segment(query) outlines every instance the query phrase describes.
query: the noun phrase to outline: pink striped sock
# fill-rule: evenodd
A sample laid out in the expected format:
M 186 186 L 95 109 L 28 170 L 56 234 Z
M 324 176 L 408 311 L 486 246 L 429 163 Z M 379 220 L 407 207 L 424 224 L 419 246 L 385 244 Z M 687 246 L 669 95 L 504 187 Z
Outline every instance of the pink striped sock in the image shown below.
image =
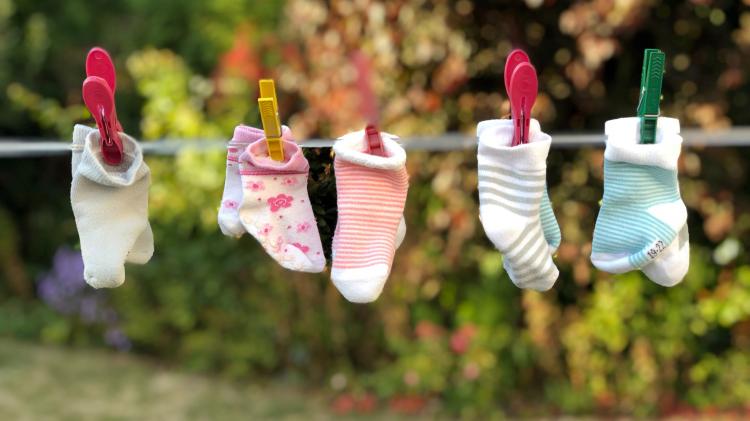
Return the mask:
M 338 221 L 333 243 L 333 260 L 331 276 L 333 283 L 348 301 L 360 303 L 371 302 L 378 298 L 389 275 L 397 243 L 397 235 L 404 208 L 408 187 L 408 175 L 405 168 L 406 153 L 396 141 L 396 137 L 385 133 L 382 134 L 387 157 L 365 153 L 365 131 L 358 131 L 340 138 L 334 145 L 336 155 L 334 163 L 337 183 L 338 205 Z

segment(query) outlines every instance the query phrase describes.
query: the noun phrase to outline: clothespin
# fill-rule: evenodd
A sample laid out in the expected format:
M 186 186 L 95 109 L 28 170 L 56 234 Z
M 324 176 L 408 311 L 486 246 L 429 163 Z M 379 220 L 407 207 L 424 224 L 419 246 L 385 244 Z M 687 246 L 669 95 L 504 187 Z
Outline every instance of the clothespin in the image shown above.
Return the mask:
M 640 143 L 645 144 L 652 144 L 655 142 L 657 121 L 660 113 L 660 107 L 661 93 L 665 63 L 665 55 L 660 49 L 646 49 L 644 52 L 644 59 L 643 63 L 639 102 L 637 108 L 637 115 L 641 118 L 640 139 Z
M 96 121 L 101 137 L 101 149 L 103 157 L 106 163 L 112 165 L 118 165 L 122 162 L 123 146 L 119 133 L 122 129 L 117 117 L 114 99 L 114 93 L 116 86 L 116 75 L 114 65 L 108 53 L 103 48 L 95 47 L 89 51 L 86 61 L 86 70 L 87 76 L 82 87 L 82 94 L 85 105 Z
M 284 156 L 283 143 L 281 138 L 282 134 L 281 126 L 278 111 L 278 105 L 274 81 L 271 79 L 264 79 L 259 81 L 259 89 L 260 93 L 258 101 L 263 128 L 265 134 L 269 155 L 274 161 L 284 161 Z
M 504 73 L 505 85 L 511 105 L 511 117 L 514 123 L 514 133 L 512 146 L 516 146 L 520 144 L 528 143 L 531 110 L 536 100 L 538 92 L 538 81 L 535 68 L 530 62 L 527 54 L 521 50 L 512 50 L 507 59 Z
M 379 131 L 374 124 L 368 124 L 365 129 L 366 139 L 367 140 L 366 144 L 367 152 L 372 155 L 385 156 L 385 151 L 382 138 Z
M 86 73 L 87 77 L 92 76 L 97 76 L 103 78 L 106 82 L 114 95 L 116 88 L 116 73 L 113 61 L 107 51 L 100 47 L 94 47 L 89 52 L 86 59 Z M 116 130 L 120 132 L 123 131 L 115 112 L 115 117 L 114 115 Z

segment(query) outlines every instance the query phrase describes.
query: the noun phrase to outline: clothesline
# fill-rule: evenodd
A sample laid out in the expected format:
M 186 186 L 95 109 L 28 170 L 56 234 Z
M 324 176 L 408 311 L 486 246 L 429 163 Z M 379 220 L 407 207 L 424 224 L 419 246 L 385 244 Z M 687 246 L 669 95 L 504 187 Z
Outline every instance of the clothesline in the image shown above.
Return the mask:
M 32 157 L 70 154 L 69 140 L 25 138 L 0 138 L 0 158 Z M 686 129 L 681 132 L 686 147 L 750 147 L 750 126 L 738 126 L 727 130 L 709 131 L 698 129 Z M 444 151 L 464 150 L 476 147 L 476 137 L 471 133 L 459 133 L 455 132 L 433 136 L 419 136 L 404 138 L 400 141 L 406 150 Z M 164 139 L 155 141 L 146 141 L 141 143 L 145 154 L 158 155 L 174 155 L 184 149 L 203 151 L 224 150 L 227 139 Z M 552 133 L 552 146 L 562 148 L 591 147 L 604 147 L 604 134 Z M 333 140 L 309 139 L 299 143 L 304 148 L 332 147 Z

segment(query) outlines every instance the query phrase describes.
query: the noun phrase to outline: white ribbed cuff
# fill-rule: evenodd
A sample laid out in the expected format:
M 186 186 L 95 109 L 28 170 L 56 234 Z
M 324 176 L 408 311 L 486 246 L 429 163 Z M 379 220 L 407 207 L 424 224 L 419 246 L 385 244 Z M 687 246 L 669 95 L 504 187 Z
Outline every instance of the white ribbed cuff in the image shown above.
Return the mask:
M 72 148 L 74 154 L 81 153 L 79 161 L 75 163 L 73 172 L 85 177 L 99 184 L 112 187 L 124 187 L 129 186 L 149 174 L 150 170 L 144 161 L 141 147 L 133 138 L 123 132 L 119 133 L 123 148 L 123 158 L 121 164 L 115 166 L 107 164 L 104 160 L 100 143 L 101 135 L 97 129 L 77 124 L 74 128 Z
M 525 171 L 546 170 L 546 160 L 551 144 L 551 136 L 541 131 L 539 122 L 531 118 L 529 132 L 530 132 L 529 143 L 511 146 L 514 132 L 513 120 L 507 119 L 494 119 L 480 122 L 477 127 L 477 135 L 479 139 L 478 154 L 478 161 L 480 165 L 484 163 L 495 163 Z
M 657 166 L 669 170 L 677 170 L 677 161 L 681 151 L 682 138 L 679 134 L 680 130 L 679 120 L 673 118 L 659 117 L 657 121 L 656 138 L 654 144 L 640 144 L 640 117 L 626 117 L 605 122 L 605 133 L 607 137 L 605 153 L 605 159 L 612 161 L 626 162 L 639 165 Z
M 406 154 L 404 149 L 397 143 L 398 137 L 389 133 L 381 132 L 381 136 L 385 150 L 387 156 L 383 156 L 373 155 L 365 152 L 366 148 L 365 130 L 349 133 L 341 137 L 334 143 L 333 148 L 338 158 L 359 165 L 371 168 L 389 170 L 396 170 L 404 167 L 406 159 Z

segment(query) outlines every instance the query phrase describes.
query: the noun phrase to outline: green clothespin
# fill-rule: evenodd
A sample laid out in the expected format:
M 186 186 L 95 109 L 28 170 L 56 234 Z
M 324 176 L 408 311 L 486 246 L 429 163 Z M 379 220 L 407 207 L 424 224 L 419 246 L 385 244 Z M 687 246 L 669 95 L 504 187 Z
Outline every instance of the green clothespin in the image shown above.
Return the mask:
M 661 98 L 661 93 L 665 61 L 665 55 L 660 49 L 646 49 L 644 53 L 644 57 L 640 90 L 640 97 L 637 109 L 637 115 L 641 118 L 640 139 L 640 143 L 645 144 L 651 144 L 655 143 L 657 121 L 659 114 L 659 106 Z

